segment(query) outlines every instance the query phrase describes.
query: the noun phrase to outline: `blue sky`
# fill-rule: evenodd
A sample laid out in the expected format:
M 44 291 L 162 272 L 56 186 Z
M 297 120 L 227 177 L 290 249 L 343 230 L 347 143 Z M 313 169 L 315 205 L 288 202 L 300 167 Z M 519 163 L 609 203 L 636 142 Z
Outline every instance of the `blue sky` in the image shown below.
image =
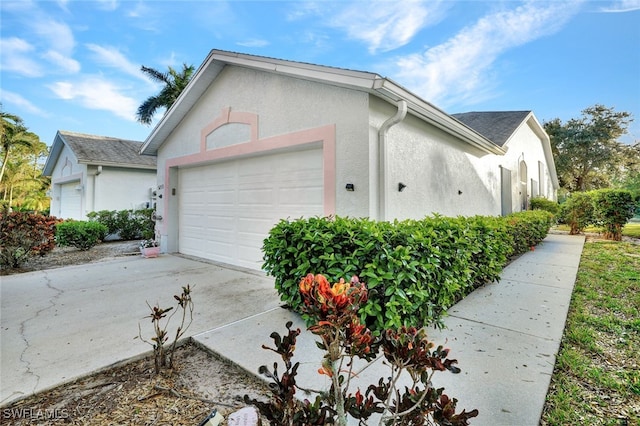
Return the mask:
M 582 110 L 597 103 L 632 113 L 635 119 L 624 142 L 640 140 L 640 0 L 606 1 L 407 1 L 123 1 L 19 1 L 3 0 L 0 4 L 1 21 L 0 68 L 0 99 L 4 110 L 22 117 L 27 127 L 50 145 L 58 129 L 144 141 L 152 128 L 135 122 L 136 107 L 160 89 L 139 71 L 142 64 L 165 72 L 168 66 L 179 68 L 184 62 L 198 67 L 212 48 L 379 73 L 391 79 L 449 113 L 470 111 L 533 110 L 541 123 L 557 117 L 563 120 L 579 116 Z

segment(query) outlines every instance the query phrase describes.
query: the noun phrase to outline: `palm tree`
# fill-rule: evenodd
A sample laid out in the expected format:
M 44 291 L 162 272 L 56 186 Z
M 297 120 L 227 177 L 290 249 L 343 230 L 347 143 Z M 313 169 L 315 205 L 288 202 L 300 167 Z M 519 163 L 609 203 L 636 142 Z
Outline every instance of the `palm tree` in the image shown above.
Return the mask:
M 141 123 L 147 125 L 151 124 L 153 116 L 158 109 L 163 107 L 167 110 L 172 106 L 189 82 L 194 71 L 193 65 L 188 66 L 184 63 L 180 73 L 169 66 L 167 73 L 163 73 L 152 68 L 142 66 L 141 71 L 155 81 L 164 84 L 164 86 L 157 95 L 147 98 L 139 107 L 137 113 L 137 120 Z
M 40 139 L 36 134 L 29 132 L 27 128 L 20 117 L 0 111 L 0 150 L 2 153 L 2 166 L 0 170 L 0 184 L 4 175 L 11 150 L 16 147 L 21 146 L 30 148 L 34 148 L 40 143 Z

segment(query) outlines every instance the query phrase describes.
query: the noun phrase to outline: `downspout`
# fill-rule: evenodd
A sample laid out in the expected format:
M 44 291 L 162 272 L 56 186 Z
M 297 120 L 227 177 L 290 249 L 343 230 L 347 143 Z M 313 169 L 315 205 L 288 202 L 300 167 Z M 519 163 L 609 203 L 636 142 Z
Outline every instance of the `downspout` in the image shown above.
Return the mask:
M 387 204 L 387 199 L 386 195 L 387 185 L 388 166 L 387 157 L 387 133 L 391 127 L 401 122 L 406 117 L 407 111 L 407 102 L 404 100 L 400 100 L 397 105 L 397 111 L 395 115 L 387 119 L 381 126 L 378 132 L 379 163 L 378 184 L 378 220 L 382 221 L 386 220 Z
M 102 172 L 102 165 L 98 165 L 97 169 L 93 176 L 93 194 L 92 206 L 94 211 L 96 211 L 96 202 L 97 196 L 96 198 L 97 188 L 97 176 L 101 174 Z

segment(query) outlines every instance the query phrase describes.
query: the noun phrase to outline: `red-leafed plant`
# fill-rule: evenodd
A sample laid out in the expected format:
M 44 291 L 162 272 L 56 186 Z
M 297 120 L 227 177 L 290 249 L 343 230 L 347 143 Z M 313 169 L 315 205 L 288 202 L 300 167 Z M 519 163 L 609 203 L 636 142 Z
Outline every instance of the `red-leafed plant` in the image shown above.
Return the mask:
M 348 417 L 357 419 L 360 425 L 367 425 L 372 415 L 379 414 L 379 425 L 468 425 L 469 419 L 477 416 L 478 410 L 455 412 L 457 400 L 447 397 L 443 388 L 435 389 L 430 380 L 436 371 L 447 371 L 458 373 L 457 360 L 448 358 L 449 350 L 429 342 L 425 330 L 411 327 L 402 327 L 397 330 L 388 330 L 376 337 L 360 320 L 358 313 L 360 304 L 367 302 L 367 287 L 354 276 L 349 283 L 342 280 L 331 285 L 324 276 L 308 274 L 298 285 L 304 304 L 304 310 L 314 321 L 308 330 L 320 338 L 317 346 L 326 353 L 318 372 L 331 378 L 331 385 L 329 391 L 314 391 L 300 388 L 295 380 L 299 364 L 292 361 L 299 329 L 292 330 L 292 322 L 286 323 L 288 335 L 282 336 L 275 332 L 271 334 L 275 347 L 262 346 L 279 354 L 284 362 L 284 372 L 279 376 L 277 362 L 271 372 L 265 365 L 259 371 L 271 380 L 272 400 L 263 402 L 245 396 L 245 401 L 256 406 L 271 425 L 321 425 L 330 424 L 346 426 Z M 384 357 L 391 370 L 391 374 L 368 387 L 363 393 L 360 389 L 352 390 L 352 378 L 356 377 L 380 355 Z M 296 399 L 296 389 L 316 394 L 315 402 Z M 411 385 L 400 389 L 400 376 L 406 372 L 411 379 Z M 356 358 L 369 362 L 359 371 L 354 371 Z
M 20 212 L 12 212 L 7 214 L 0 213 L 0 266 L 7 269 L 16 268 L 23 264 L 31 256 L 43 256 L 55 248 L 55 240 L 56 224 L 62 221 L 58 218 L 34 213 Z

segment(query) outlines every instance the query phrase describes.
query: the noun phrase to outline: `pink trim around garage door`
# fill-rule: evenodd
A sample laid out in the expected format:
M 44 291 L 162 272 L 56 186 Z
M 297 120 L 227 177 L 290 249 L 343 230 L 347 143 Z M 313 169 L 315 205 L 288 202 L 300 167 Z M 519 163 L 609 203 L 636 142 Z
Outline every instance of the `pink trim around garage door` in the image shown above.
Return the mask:
M 169 188 L 170 168 L 200 165 L 250 156 L 274 153 L 281 150 L 304 149 L 305 145 L 312 146 L 318 144 L 322 145 L 323 157 L 323 168 L 324 216 L 335 215 L 335 207 L 336 194 L 335 125 L 330 125 L 283 134 L 262 139 L 258 139 L 258 116 L 252 113 L 242 112 L 232 112 L 230 108 L 225 108 L 220 115 L 201 130 L 200 145 L 200 152 L 180 157 L 168 159 L 165 166 L 165 188 Z M 217 129 L 229 123 L 241 123 L 251 126 L 251 139 L 247 142 L 207 150 L 206 143 L 207 136 Z M 167 213 L 169 197 L 164 197 L 165 211 Z

